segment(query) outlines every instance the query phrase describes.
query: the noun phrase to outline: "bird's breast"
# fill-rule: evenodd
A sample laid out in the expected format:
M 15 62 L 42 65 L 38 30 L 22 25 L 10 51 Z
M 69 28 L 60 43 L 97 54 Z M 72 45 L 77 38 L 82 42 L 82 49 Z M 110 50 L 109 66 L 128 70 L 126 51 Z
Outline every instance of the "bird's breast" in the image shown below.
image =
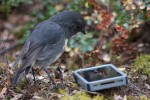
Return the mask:
M 63 48 L 65 51 L 65 47 L 67 46 L 68 39 L 65 39 L 64 45 Z
M 67 46 L 68 39 L 65 39 L 63 44 L 61 48 L 59 48 L 59 51 L 58 51 L 54 61 L 55 61 L 61 56 L 64 51 L 66 46 Z

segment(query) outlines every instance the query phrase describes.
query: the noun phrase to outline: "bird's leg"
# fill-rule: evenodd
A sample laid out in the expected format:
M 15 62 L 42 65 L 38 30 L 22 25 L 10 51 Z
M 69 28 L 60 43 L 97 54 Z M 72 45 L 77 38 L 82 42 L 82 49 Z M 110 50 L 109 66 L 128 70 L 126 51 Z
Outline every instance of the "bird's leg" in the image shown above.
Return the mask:
M 60 67 L 59 68 L 58 66 L 56 70 L 60 72 L 58 73 L 62 73 Z
M 63 79 L 62 72 L 60 68 L 61 67 L 57 67 L 57 69 L 56 70 L 60 73 L 58 74 L 62 77 L 61 78 L 63 84 Z
M 35 73 L 34 74 L 34 69 L 32 67 L 32 72 L 34 80 L 34 86 L 36 84 Z
M 58 71 L 58 75 L 60 76 L 62 84 L 59 86 L 62 88 L 66 88 L 66 84 L 65 86 L 63 76 L 60 66 L 59 68 L 58 66 L 56 70 Z
M 53 81 L 53 80 L 51 76 L 46 68 L 43 68 L 46 73 L 48 76 L 50 80 L 51 82 L 52 80 L 52 84 L 55 85 L 57 84 Z

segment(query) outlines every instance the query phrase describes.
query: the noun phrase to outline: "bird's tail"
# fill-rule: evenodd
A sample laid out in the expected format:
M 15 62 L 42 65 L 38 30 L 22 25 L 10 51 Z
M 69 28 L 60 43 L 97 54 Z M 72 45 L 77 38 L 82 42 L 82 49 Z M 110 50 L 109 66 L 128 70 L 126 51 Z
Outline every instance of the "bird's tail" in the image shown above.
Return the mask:
M 22 63 L 19 70 L 17 71 L 15 71 L 14 79 L 13 80 L 12 85 L 14 85 L 18 84 L 24 72 L 25 68 L 25 67 L 22 66 L 28 65 L 24 62 L 26 61 L 22 61 Z M 17 69 L 17 66 L 20 60 L 22 60 L 23 56 L 27 53 L 29 48 L 30 42 L 26 42 L 25 45 L 24 45 L 22 50 L 17 59 L 13 65 L 14 69 Z
M 14 64 L 13 67 L 17 67 L 15 66 L 18 65 L 19 62 L 28 51 L 30 43 L 31 42 L 26 42 L 28 43 L 24 43 L 26 44 L 24 45 L 22 50 L 20 54 Z
M 20 69 L 16 71 L 12 82 L 12 86 L 17 85 L 20 81 L 25 72 L 25 71 L 27 67 L 26 68 L 27 64 L 25 64 L 25 60 L 21 65 Z
M 29 49 L 31 50 L 28 50 L 29 46 L 28 45 L 23 47 L 27 47 L 28 48 L 24 48 L 22 52 L 20 58 L 19 56 L 16 62 L 16 64 L 20 61 L 17 61 L 21 59 L 22 61 L 22 63 L 18 71 L 17 70 L 14 76 L 14 78 L 12 82 L 12 85 L 17 85 L 21 79 L 24 73 L 27 74 L 31 71 L 30 70 L 35 63 L 36 59 L 37 55 L 38 56 L 45 46 L 45 44 L 41 44 L 43 45 L 39 44 L 35 45 L 37 44 L 32 45 L 34 46 L 31 45 L 30 47 L 33 47 Z M 23 57 L 22 55 L 23 53 Z

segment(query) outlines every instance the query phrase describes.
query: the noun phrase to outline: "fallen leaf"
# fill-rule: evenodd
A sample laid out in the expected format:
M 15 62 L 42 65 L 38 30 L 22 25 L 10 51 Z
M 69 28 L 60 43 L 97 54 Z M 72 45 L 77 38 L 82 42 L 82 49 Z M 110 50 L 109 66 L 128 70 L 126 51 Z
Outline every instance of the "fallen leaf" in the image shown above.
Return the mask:
M 147 7 L 147 10 L 150 10 L 150 3 Z
M 133 4 L 132 3 L 131 7 L 134 11 L 136 8 L 137 7 Z
M 15 97 L 9 100 L 16 100 L 20 99 L 23 95 L 24 94 L 18 94 L 16 95 L 15 96 Z
M 5 93 L 6 93 L 7 88 L 5 86 L 0 93 L 0 98 L 3 98 Z
M 146 83 L 145 82 L 145 86 L 148 87 L 146 88 L 150 90 L 150 85 Z
M 31 98 L 38 100 L 42 100 L 42 98 L 38 96 L 34 96 Z
M 119 70 L 124 71 L 125 71 L 125 68 L 118 68 Z
M 128 5 L 129 4 L 133 4 L 133 0 L 127 0 Z
M 145 7 L 144 3 L 143 5 L 140 6 L 140 9 L 144 9 Z
M 115 94 L 114 95 L 114 99 L 117 100 L 124 100 L 124 98 L 119 95 Z
M 138 6 L 139 4 L 139 6 L 143 4 L 143 2 L 142 1 L 138 1 L 137 4 Z
M 3 98 L 4 94 L 6 93 L 8 88 L 10 84 L 10 79 L 6 79 L 8 80 L 6 81 L 4 87 L 0 93 L 0 98 Z

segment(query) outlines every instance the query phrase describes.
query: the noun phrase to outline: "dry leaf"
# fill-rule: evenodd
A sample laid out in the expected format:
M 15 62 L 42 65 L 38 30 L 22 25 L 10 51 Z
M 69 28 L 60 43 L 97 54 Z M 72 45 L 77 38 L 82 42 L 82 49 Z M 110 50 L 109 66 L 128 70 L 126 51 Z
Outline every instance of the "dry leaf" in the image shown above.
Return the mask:
M 139 6 L 143 4 L 143 2 L 141 1 L 137 1 L 137 5 Z
M 38 96 L 34 96 L 31 98 L 38 100 L 42 100 L 42 98 Z
M 5 86 L 0 93 L 0 98 L 4 98 L 4 94 L 6 93 L 7 89 Z
M 0 98 L 3 98 L 4 94 L 6 93 L 8 88 L 10 84 L 10 79 L 6 79 L 8 80 L 6 81 L 4 87 L 0 93 Z
M 128 5 L 129 4 L 133 4 L 133 0 L 127 0 Z
M 150 3 L 147 7 L 147 10 L 150 10 Z
M 144 3 L 143 5 L 140 6 L 140 9 L 144 9 L 145 7 Z
M 150 90 L 150 85 L 146 83 L 145 82 L 145 86 L 148 87 L 146 88 Z
M 61 5 L 56 5 L 55 8 L 57 11 L 61 11 L 64 7 L 64 6 L 60 4 Z
M 125 71 L 125 68 L 118 68 L 119 70 L 124 71 Z
M 128 5 L 124 8 L 127 10 L 131 10 L 131 6 Z
M 16 100 L 20 99 L 23 95 L 24 94 L 18 94 L 16 95 L 15 96 L 15 97 L 9 100 Z
M 133 10 L 137 8 L 136 7 L 133 3 L 131 6 L 131 7 Z
M 115 94 L 114 95 L 114 99 L 117 100 L 124 100 L 124 98 L 119 95 Z

